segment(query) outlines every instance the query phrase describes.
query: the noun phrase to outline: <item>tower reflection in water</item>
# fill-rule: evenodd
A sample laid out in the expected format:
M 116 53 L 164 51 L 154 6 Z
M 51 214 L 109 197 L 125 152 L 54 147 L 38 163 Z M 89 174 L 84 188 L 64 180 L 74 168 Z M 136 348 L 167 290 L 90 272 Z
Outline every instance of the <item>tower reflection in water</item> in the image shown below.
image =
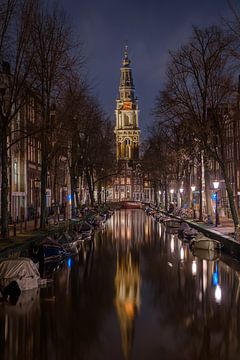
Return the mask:
M 124 356 L 127 360 L 130 355 L 133 343 L 134 335 L 135 319 L 140 307 L 140 287 L 141 281 L 139 259 L 139 247 L 144 238 L 144 232 L 148 230 L 145 223 L 142 218 L 143 212 L 140 212 L 138 217 L 133 218 L 133 212 L 127 211 L 119 211 L 114 218 L 113 224 L 113 241 L 115 241 L 117 246 L 117 262 L 115 280 L 115 305 L 119 322 L 122 340 L 122 345 Z

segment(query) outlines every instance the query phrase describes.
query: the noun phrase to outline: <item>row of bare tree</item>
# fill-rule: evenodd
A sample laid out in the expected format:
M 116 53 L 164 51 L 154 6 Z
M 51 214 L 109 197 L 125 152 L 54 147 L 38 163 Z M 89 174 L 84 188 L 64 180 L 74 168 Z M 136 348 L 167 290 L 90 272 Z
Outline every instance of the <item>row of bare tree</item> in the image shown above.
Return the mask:
M 1 150 L 1 234 L 5 239 L 8 235 L 8 213 L 9 171 L 8 156 L 10 147 L 24 137 L 32 136 L 37 134 L 41 144 L 41 205 L 40 222 L 41 228 L 45 227 L 47 215 L 46 200 L 47 177 L 54 161 L 58 161 L 63 156 L 67 156 L 71 177 L 72 194 L 76 193 L 77 181 L 84 171 L 87 179 L 92 201 L 94 186 L 93 174 L 106 171 L 108 149 L 103 148 L 112 146 L 109 136 L 110 124 L 100 107 L 97 100 L 93 98 L 82 73 L 84 58 L 81 45 L 74 38 L 72 29 L 64 12 L 56 5 L 50 5 L 48 1 L 34 0 L 0 0 L 0 61 L 1 65 L 0 80 L 0 128 Z M 38 120 L 34 126 L 13 130 L 13 124 L 17 116 L 24 108 L 29 98 L 29 94 L 34 97 L 38 105 Z M 12 143 L 12 135 L 13 131 L 17 132 Z M 55 110 L 55 116 L 52 116 L 53 106 Z
M 224 26 L 211 26 L 204 29 L 193 27 L 190 39 L 176 50 L 171 52 L 164 85 L 157 98 L 154 112 L 157 120 L 154 126 L 154 134 L 150 135 L 145 156 L 147 160 L 149 153 L 153 163 L 157 160 L 159 164 L 157 177 L 161 180 L 163 184 L 168 184 L 170 180 L 182 180 L 195 160 L 201 164 L 199 168 L 201 173 L 203 161 L 206 175 L 210 159 L 214 160 L 218 165 L 225 183 L 232 217 L 237 231 L 239 224 L 239 219 L 234 197 L 233 188 L 227 167 L 227 147 L 229 143 L 229 136 L 228 131 L 229 127 L 235 128 L 239 120 L 239 94 L 237 90 L 236 74 L 239 65 L 240 27 L 240 18 L 238 12 L 232 8 L 233 17 L 232 21 L 225 21 Z M 202 180 L 199 184 L 200 218 L 202 220 Z M 234 104 L 234 115 L 225 110 Z M 185 184 L 188 188 L 191 184 Z M 209 179 L 205 179 L 207 184 Z

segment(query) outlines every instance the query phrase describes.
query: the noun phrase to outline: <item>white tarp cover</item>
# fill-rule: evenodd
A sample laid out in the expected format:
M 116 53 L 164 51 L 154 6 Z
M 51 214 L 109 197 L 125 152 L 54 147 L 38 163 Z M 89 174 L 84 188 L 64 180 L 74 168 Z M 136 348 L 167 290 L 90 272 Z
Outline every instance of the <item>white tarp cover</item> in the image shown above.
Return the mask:
M 21 291 L 31 289 L 38 287 L 38 280 L 40 277 L 37 267 L 32 261 L 31 259 L 27 258 L 19 258 L 17 259 L 8 259 L 0 261 L 0 287 L 3 288 L 8 285 L 12 281 L 17 281 Z

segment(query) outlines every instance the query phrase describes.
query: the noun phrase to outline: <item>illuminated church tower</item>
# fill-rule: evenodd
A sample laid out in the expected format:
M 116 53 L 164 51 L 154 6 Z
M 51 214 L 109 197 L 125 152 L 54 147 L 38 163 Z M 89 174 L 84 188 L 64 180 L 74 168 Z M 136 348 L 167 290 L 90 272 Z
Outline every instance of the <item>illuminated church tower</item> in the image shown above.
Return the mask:
M 117 264 L 117 268 L 115 278 L 115 289 L 116 293 L 115 298 L 115 304 L 119 321 L 120 328 L 122 340 L 122 347 L 125 359 L 129 359 L 131 356 L 131 352 L 133 344 L 134 338 L 135 319 L 138 312 L 140 308 L 140 287 L 141 281 L 140 277 L 139 256 L 137 252 L 129 250 L 127 253 L 119 254 L 118 252 Z
M 119 90 L 119 94 L 116 103 L 115 115 L 116 117 L 116 124 L 114 132 L 116 137 L 116 154 L 118 165 L 118 175 L 113 178 L 113 201 L 143 201 L 143 179 L 139 176 L 141 167 L 139 159 L 139 138 L 140 134 L 139 123 L 139 118 L 138 101 L 135 95 L 135 90 L 133 82 L 132 71 L 130 64 L 131 62 L 128 53 L 128 48 L 126 45 L 122 63 Z
M 132 74 L 132 70 L 130 66 L 131 61 L 128 56 L 128 46 L 125 47 L 124 58 L 122 64 L 119 91 L 119 97 L 116 101 L 116 111 L 115 109 L 116 121 L 115 132 L 116 138 L 117 160 L 119 161 L 123 160 L 126 161 L 137 161 L 139 158 L 139 139 L 140 131 L 138 121 L 139 112 L 138 107 L 138 101 L 135 95 L 135 90 L 133 82 Z

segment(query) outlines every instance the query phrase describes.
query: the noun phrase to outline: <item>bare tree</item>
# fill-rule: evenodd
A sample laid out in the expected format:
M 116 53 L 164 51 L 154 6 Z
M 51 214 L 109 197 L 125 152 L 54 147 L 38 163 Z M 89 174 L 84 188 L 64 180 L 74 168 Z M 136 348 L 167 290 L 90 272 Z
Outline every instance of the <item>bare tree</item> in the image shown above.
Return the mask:
M 232 95 L 234 90 L 233 69 L 229 49 L 232 42 L 232 38 L 224 33 L 220 28 L 214 26 L 204 29 L 193 28 L 193 33 L 189 42 L 178 50 L 174 52 L 170 53 L 171 59 L 167 74 L 167 81 L 164 90 L 160 92 L 156 109 L 159 116 L 163 116 L 169 120 L 182 123 L 199 143 L 200 149 L 204 151 L 207 156 L 215 160 L 220 166 L 225 183 L 232 215 L 235 226 L 237 228 L 239 221 L 234 199 L 232 186 L 227 172 L 226 149 L 226 132 L 229 120 L 224 116 L 223 109 L 232 99 Z
M 155 123 L 151 129 L 151 133 L 145 144 L 145 149 L 142 161 L 143 168 L 145 172 L 151 174 L 151 179 L 157 191 L 157 186 L 161 191 L 161 195 L 165 194 L 165 208 L 167 211 L 168 205 L 168 200 L 169 186 L 171 182 L 175 182 L 177 186 L 176 193 L 178 193 L 183 179 L 186 179 L 186 175 L 188 168 L 190 157 L 187 146 L 186 136 L 184 136 L 183 130 L 180 126 L 173 123 L 170 124 L 166 123 L 161 125 Z M 193 149 L 191 149 L 191 157 L 193 154 Z
M 2 185 L 1 198 L 1 225 L 2 237 L 8 238 L 8 144 L 8 140 L 11 133 L 11 125 L 15 118 L 17 113 L 24 107 L 27 98 L 26 94 L 28 90 L 33 85 L 33 80 L 30 75 L 34 56 L 31 38 L 31 34 L 33 19 L 33 15 L 35 4 L 34 0 L 26 0 L 18 1 L 8 0 L 0 2 L 0 54 L 1 68 L 0 79 L 1 83 L 0 96 L 0 124 L 1 146 Z
M 48 166 L 48 161 L 49 151 L 53 129 L 53 125 L 51 115 L 51 105 L 56 102 L 64 84 L 64 80 L 71 70 L 75 62 L 75 60 L 71 53 L 74 46 L 71 29 L 67 22 L 65 14 L 56 7 L 48 8 L 45 1 L 43 7 L 40 0 L 34 17 L 34 25 L 32 33 L 32 40 L 34 43 L 35 56 L 34 58 L 33 75 L 36 79 L 37 85 L 36 89 L 39 93 L 42 115 L 42 126 L 43 130 L 41 136 L 41 213 L 40 224 L 41 228 L 45 228 L 47 216 L 46 197 Z
M 59 118 L 62 123 L 61 128 L 61 133 L 65 134 L 59 142 L 65 145 L 71 183 L 72 216 L 76 216 L 76 205 L 78 208 L 80 204 L 79 193 L 77 190 L 80 182 L 86 179 L 87 186 L 89 191 L 91 205 L 94 205 L 94 195 L 95 185 L 101 186 L 101 182 L 105 182 L 112 170 L 113 166 L 113 148 L 112 125 L 101 109 L 98 102 L 91 94 L 90 87 L 77 75 L 68 83 L 60 111 Z

